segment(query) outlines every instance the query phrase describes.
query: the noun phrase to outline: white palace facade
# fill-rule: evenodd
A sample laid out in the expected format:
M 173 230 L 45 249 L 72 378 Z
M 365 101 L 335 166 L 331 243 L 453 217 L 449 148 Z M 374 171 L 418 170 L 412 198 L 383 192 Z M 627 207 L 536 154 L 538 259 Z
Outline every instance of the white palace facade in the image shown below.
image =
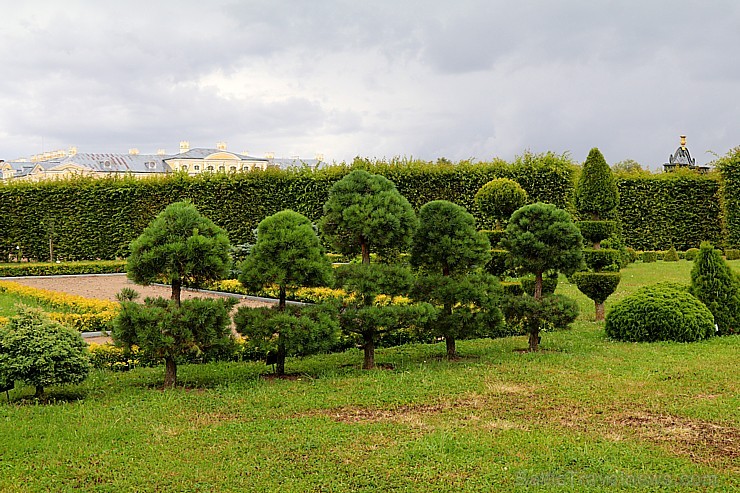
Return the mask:
M 137 149 L 130 149 L 128 154 L 102 153 L 79 153 L 76 147 L 71 147 L 67 150 L 56 151 L 35 155 L 30 158 L 13 161 L 0 161 L 0 175 L 4 181 L 11 180 L 37 181 L 47 179 L 60 179 L 78 176 L 104 177 L 117 175 L 139 177 L 162 175 L 178 172 L 193 176 L 204 173 L 227 173 L 248 172 L 273 168 L 309 168 L 314 169 L 323 164 L 323 157 L 318 155 L 316 159 L 284 158 L 275 158 L 270 154 L 263 158 L 227 151 L 225 143 L 219 142 L 215 148 L 190 148 L 189 142 L 184 141 L 180 143 L 180 152 L 176 154 L 168 154 L 163 150 L 158 150 L 156 154 L 140 154 Z

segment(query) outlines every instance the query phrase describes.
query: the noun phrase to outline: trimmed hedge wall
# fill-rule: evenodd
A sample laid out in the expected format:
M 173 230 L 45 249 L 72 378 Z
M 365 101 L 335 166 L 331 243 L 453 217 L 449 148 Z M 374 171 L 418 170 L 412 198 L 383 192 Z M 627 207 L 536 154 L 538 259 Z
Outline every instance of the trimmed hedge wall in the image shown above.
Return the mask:
M 362 168 L 389 177 L 416 210 L 431 200 L 446 199 L 465 207 L 474 215 L 480 228 L 485 228 L 487 223 L 478 213 L 473 198 L 478 189 L 493 178 L 506 177 L 518 181 L 534 201 L 552 202 L 559 207 L 566 207 L 572 197 L 574 168 L 566 158 L 547 154 L 528 157 L 511 164 L 499 160 L 487 163 L 436 164 L 412 161 L 377 162 L 357 159 L 352 166 L 334 166 L 317 172 L 272 170 L 232 175 L 218 174 L 189 177 L 183 174 L 145 179 L 122 178 L 80 179 L 34 183 L 11 183 L 0 186 L 0 218 L 4 218 L 0 235 L 0 260 L 7 258 L 9 250 L 20 244 L 24 258 L 49 259 L 49 237 L 54 244 L 54 258 L 69 260 L 124 258 L 128 255 L 128 245 L 160 211 L 173 202 L 189 198 L 201 212 L 228 231 L 232 244 L 250 243 L 254 242 L 253 231 L 262 219 L 281 210 L 292 209 L 315 221 L 320 217 L 331 186 L 354 168 Z
M 721 218 L 721 194 L 719 177 L 712 173 L 703 175 L 692 172 L 675 172 L 662 174 L 628 177 L 622 176 L 617 179 L 620 196 L 618 209 L 626 244 L 638 250 L 666 250 L 673 246 L 680 250 L 698 247 L 703 240 L 720 244 L 723 236 Z M 740 176 L 738 176 L 738 188 L 736 193 L 740 194 Z M 737 226 L 740 230 L 740 209 Z
M 715 163 L 720 171 L 722 177 L 722 181 L 724 204 L 724 210 L 727 232 L 727 246 L 735 248 L 740 247 L 740 147 L 736 147 L 728 152 L 725 156 L 721 158 Z

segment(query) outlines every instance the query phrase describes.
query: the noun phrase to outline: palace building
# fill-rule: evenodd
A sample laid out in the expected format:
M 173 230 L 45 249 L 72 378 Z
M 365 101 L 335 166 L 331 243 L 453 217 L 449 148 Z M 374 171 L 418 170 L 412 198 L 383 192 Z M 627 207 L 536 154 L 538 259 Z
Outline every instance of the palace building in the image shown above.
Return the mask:
M 162 148 L 155 154 L 140 154 L 138 149 L 130 149 L 128 154 L 104 153 L 79 153 L 76 147 L 71 147 L 67 150 L 56 151 L 35 155 L 28 159 L 0 162 L 0 176 L 4 180 L 20 180 L 31 181 L 78 176 L 106 177 L 114 175 L 140 177 L 163 175 L 179 172 L 193 176 L 203 173 L 232 173 L 271 169 L 306 168 L 315 169 L 323 164 L 323 157 L 318 155 L 315 159 L 287 158 L 275 158 L 271 153 L 262 158 L 227 151 L 225 142 L 218 142 L 215 148 L 190 148 L 189 142 L 183 140 L 180 144 L 180 152 L 176 154 L 167 154 Z

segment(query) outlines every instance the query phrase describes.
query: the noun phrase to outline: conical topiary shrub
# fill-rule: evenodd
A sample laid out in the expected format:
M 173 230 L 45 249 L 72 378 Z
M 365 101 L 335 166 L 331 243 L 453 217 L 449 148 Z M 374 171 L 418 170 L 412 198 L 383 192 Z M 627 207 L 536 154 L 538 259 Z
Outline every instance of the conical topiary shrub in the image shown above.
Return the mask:
M 691 282 L 690 292 L 707 306 L 714 316 L 719 335 L 734 334 L 740 332 L 740 281 L 723 258 L 718 250 L 714 249 L 710 243 L 704 241 L 694 261 L 694 265 L 691 274 Z

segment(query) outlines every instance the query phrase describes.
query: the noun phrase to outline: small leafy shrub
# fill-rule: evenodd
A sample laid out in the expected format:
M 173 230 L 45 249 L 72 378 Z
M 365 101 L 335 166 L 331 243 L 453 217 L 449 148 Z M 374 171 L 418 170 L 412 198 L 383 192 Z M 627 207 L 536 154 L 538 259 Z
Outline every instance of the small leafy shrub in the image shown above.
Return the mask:
M 658 259 L 658 255 L 656 251 L 644 251 L 641 255 L 641 260 L 646 263 L 652 263 L 657 261 Z
M 605 248 L 599 249 L 584 249 L 583 254 L 585 264 L 591 269 L 597 272 L 602 271 L 618 271 L 620 264 L 620 253 L 618 250 Z
M 669 250 L 664 253 L 663 257 L 663 261 L 670 262 L 675 262 L 679 261 L 679 257 L 677 252 L 675 248 L 673 247 L 672 246 Z
M 122 347 L 107 343 L 103 344 L 91 343 L 88 347 L 92 366 L 97 369 L 105 369 L 115 371 L 126 371 L 138 366 L 139 362 L 138 357 L 139 350 L 138 346 L 133 346 L 128 350 Z
M 685 252 L 685 256 L 684 258 L 689 261 L 694 261 L 698 254 L 700 250 L 697 248 L 690 248 Z
M 585 240 L 590 243 L 595 244 L 605 240 L 617 232 L 618 226 L 616 221 L 595 221 L 579 221 L 575 223 L 579 228 L 584 239 Z
M 701 246 L 700 250 L 694 262 L 691 274 L 691 283 L 690 292 L 703 303 L 705 304 L 713 315 L 720 335 L 734 334 L 740 332 L 740 283 L 737 276 L 722 257 L 719 251 L 713 248 L 711 244 L 704 242 Z
M 542 294 L 553 294 L 557 288 L 558 280 L 557 274 L 553 275 L 547 275 L 543 277 Z M 535 278 L 531 276 L 520 278 L 520 282 L 523 292 L 530 296 L 534 296 L 535 286 Z
M 600 321 L 604 319 L 604 304 L 606 300 L 616 290 L 621 278 L 620 272 L 578 272 L 572 275 L 571 281 L 575 283 L 579 290 L 595 303 L 595 320 Z
M 668 284 L 658 284 L 643 288 L 614 305 L 606 316 L 605 327 L 606 335 L 611 338 L 624 341 L 641 342 L 667 341 L 690 342 L 708 338 L 715 333 L 714 319 L 710 311 L 703 303 L 687 292 Z
M 575 301 L 565 296 L 551 294 L 545 295 L 539 300 L 527 294 L 519 296 L 506 296 L 503 301 L 503 310 L 506 322 L 511 330 L 539 338 L 540 331 L 548 331 L 568 329 L 578 316 L 579 312 L 578 305 Z M 530 345 L 530 350 L 534 351 L 538 350 Z
M 724 250 L 726 260 L 735 260 L 740 259 L 740 249 L 725 249 L 725 252 Z
M 17 315 L 10 318 L 8 323 L 0 328 L 0 380 L 7 382 L 22 381 L 36 387 L 36 398 L 43 398 L 45 388 L 51 385 L 81 382 L 86 378 L 90 369 L 90 363 L 86 345 L 79 333 L 47 318 L 40 310 L 21 307 Z

